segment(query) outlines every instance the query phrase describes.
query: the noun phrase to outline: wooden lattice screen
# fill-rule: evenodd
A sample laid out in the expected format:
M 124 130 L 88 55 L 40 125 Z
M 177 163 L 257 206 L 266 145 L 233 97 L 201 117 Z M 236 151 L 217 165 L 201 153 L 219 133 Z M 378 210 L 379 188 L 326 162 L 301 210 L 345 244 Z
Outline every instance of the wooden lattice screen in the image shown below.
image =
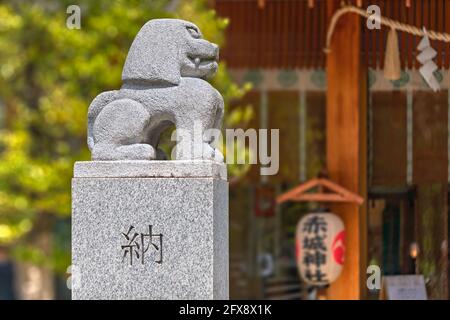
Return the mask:
M 230 23 L 227 33 L 227 42 L 220 55 L 227 61 L 229 66 L 233 68 L 297 68 L 310 69 L 325 68 L 325 56 L 323 52 L 327 27 L 327 0 L 315 0 L 313 8 L 308 5 L 309 0 L 264 0 L 264 7 L 258 6 L 258 0 L 217 0 L 213 2 L 219 15 L 230 19 Z M 361 3 L 363 8 L 373 4 L 380 6 L 383 15 L 403 22 L 438 31 L 450 33 L 450 0 L 410 0 L 410 7 L 406 6 L 407 0 L 346 0 L 351 4 Z M 369 67 L 376 68 L 382 68 L 384 64 L 384 55 L 386 39 L 388 30 L 384 28 L 380 30 L 369 30 L 364 19 L 361 26 L 363 38 L 361 52 L 366 60 Z M 415 59 L 417 53 L 416 48 L 420 39 L 411 35 L 399 33 L 399 43 L 403 68 L 417 68 L 418 64 Z M 450 65 L 450 45 L 438 42 L 431 43 L 439 53 L 436 61 L 441 68 L 449 69 Z

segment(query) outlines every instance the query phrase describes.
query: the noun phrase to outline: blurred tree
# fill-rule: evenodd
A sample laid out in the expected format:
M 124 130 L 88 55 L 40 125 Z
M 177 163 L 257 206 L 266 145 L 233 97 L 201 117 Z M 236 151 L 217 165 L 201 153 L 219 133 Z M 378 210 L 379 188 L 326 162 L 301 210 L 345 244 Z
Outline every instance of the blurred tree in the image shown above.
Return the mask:
M 141 1 L 136 0 L 96 1 L 78 0 L 77 4 L 81 7 L 81 29 L 67 29 L 66 24 L 67 14 L 66 9 L 73 1 L 55 0 L 27 2 L 26 1 L 0 1 L 0 108 L 4 107 L 3 128 L 0 133 L 0 243 L 13 247 L 13 254 L 17 258 L 64 272 L 70 263 L 70 229 L 61 231 L 59 220 L 70 217 L 70 185 L 73 163 L 79 160 L 88 160 L 90 156 L 86 146 L 86 118 L 88 105 L 96 95 L 103 91 L 120 88 L 122 66 L 131 43 L 141 26 L 150 19 L 165 17 L 179 17 L 198 24 L 206 38 L 222 45 L 224 39 L 223 32 L 228 22 L 210 10 L 204 0 L 184 1 L 153 0 Z M 222 63 L 212 84 L 223 94 L 226 106 L 234 99 L 241 97 L 247 89 L 239 87 L 231 81 Z M 224 126 L 234 126 L 238 123 L 248 121 L 251 116 L 250 105 L 234 109 L 227 116 Z M 41 234 L 55 234 L 52 248 L 48 252 L 38 245 Z M 230 166 L 231 176 L 242 174 L 246 168 Z

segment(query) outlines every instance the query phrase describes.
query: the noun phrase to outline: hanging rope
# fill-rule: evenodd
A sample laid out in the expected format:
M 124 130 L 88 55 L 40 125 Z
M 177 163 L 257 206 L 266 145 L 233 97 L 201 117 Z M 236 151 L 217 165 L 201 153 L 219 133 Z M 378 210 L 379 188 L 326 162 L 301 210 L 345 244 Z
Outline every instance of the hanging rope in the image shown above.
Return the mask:
M 366 18 L 371 18 L 373 15 L 364 10 L 354 6 L 346 5 L 340 9 L 335 12 L 332 18 L 327 32 L 326 45 L 324 52 L 328 54 L 330 50 L 331 39 L 338 21 L 344 15 L 348 13 L 353 13 L 357 14 Z M 421 29 L 415 26 L 399 22 L 392 19 L 381 16 L 379 17 L 374 16 L 373 19 L 383 25 L 399 31 L 405 32 L 413 35 L 422 37 L 425 36 L 425 32 Z M 431 40 L 435 40 L 450 43 L 450 34 L 427 30 L 426 33 Z

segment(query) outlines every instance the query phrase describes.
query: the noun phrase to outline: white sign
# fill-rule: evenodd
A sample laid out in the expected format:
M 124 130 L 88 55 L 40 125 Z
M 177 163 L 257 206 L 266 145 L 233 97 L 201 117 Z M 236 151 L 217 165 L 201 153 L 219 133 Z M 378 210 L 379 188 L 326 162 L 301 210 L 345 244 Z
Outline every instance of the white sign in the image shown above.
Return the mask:
M 386 300 L 427 300 L 427 295 L 423 275 L 400 275 L 398 276 L 385 276 L 384 279 L 381 292 L 381 299 Z

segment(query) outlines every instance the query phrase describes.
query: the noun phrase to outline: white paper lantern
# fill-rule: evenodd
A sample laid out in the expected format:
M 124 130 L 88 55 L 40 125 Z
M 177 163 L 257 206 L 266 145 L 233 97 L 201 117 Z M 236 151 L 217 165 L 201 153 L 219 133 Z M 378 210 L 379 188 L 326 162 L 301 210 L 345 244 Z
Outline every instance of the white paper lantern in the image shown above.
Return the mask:
M 309 213 L 302 218 L 297 225 L 296 236 L 296 248 L 297 262 L 302 279 L 307 283 L 313 285 L 326 285 L 336 280 L 342 271 L 345 255 L 345 230 L 343 222 L 337 215 L 330 213 Z

